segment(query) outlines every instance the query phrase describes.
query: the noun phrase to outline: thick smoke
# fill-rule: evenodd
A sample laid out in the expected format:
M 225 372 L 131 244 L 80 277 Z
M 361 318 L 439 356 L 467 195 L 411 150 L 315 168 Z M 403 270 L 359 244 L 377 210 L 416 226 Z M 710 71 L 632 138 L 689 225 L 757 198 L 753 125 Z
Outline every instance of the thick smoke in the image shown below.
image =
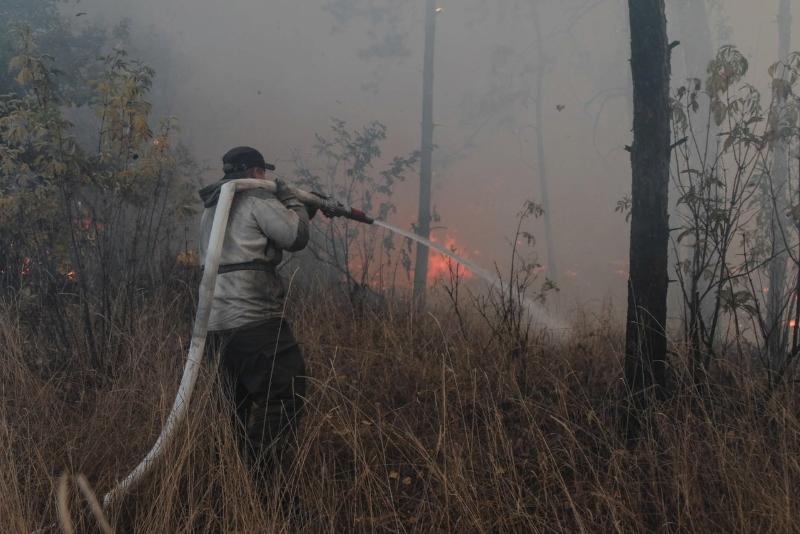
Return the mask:
M 536 128 L 543 130 L 548 172 L 562 311 L 613 301 L 620 310 L 625 291 L 628 225 L 613 207 L 630 189 L 629 157 L 623 146 L 630 143 L 630 93 L 626 3 L 619 0 L 594 1 L 578 0 L 537 2 L 546 61 L 539 65 L 529 1 L 442 0 L 437 23 L 435 67 L 435 163 L 434 203 L 441 220 L 434 236 L 455 242 L 462 252 L 489 269 L 507 263 L 517 213 L 526 199 L 540 200 L 535 144 Z M 376 119 L 389 127 L 385 158 L 408 153 L 419 148 L 424 0 L 268 0 L 232 0 L 224 3 L 210 0 L 87 0 L 64 7 L 65 13 L 87 12 L 86 22 L 130 19 L 132 42 L 144 59 L 158 70 L 154 97 L 159 111 L 180 117 L 183 140 L 210 169 L 206 181 L 219 173 L 219 156 L 232 145 L 247 144 L 259 147 L 290 177 L 294 150 L 312 157 L 315 133 L 325 133 L 333 116 L 356 128 Z M 696 62 L 682 54 L 687 50 L 733 42 L 751 58 L 752 82 L 764 85 L 766 67 L 776 59 L 775 27 L 776 0 L 769 7 L 746 0 L 707 2 L 707 36 L 701 27 L 673 38 L 685 42 L 673 52 L 674 85 L 679 85 Z M 416 216 L 417 177 L 410 174 L 398 193 L 399 211 L 390 222 L 407 228 Z M 533 86 L 539 72 L 543 72 L 543 122 L 536 125 Z M 537 247 L 544 265 L 544 228 L 536 225 Z M 686 0 L 669 0 L 670 16 L 677 18 Z

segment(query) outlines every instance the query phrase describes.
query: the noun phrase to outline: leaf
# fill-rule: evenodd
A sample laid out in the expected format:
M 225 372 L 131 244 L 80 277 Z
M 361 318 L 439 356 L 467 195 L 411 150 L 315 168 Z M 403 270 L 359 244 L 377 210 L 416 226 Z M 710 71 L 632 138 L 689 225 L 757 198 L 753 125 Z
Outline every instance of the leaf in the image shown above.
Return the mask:
M 625 195 L 622 199 L 618 200 L 614 212 L 624 214 L 626 222 L 630 221 L 631 216 L 632 200 L 629 195 Z
M 525 231 L 523 231 L 519 234 L 525 239 L 528 246 L 534 246 L 536 242 L 536 239 L 534 235 L 529 232 Z
M 716 99 L 722 93 L 727 91 L 747 73 L 749 66 L 748 60 L 737 48 L 731 45 L 727 45 L 720 48 L 715 58 L 709 64 L 707 71 L 709 75 L 706 85 L 708 92 Z
M 783 101 L 788 100 L 788 99 L 792 92 L 791 84 L 786 80 L 780 78 L 776 78 L 772 80 L 772 89 L 777 98 Z
M 544 211 L 543 207 L 539 204 L 533 201 L 529 200 L 525 202 L 521 216 L 529 216 L 533 215 L 536 219 L 537 218 L 543 215 Z
M 681 243 L 685 237 L 689 236 L 689 235 L 693 234 L 695 229 L 691 227 L 689 227 L 680 232 L 676 239 L 676 243 Z
M 711 109 L 716 126 L 721 126 L 727 114 L 728 109 L 724 103 L 719 99 L 714 99 L 711 103 Z

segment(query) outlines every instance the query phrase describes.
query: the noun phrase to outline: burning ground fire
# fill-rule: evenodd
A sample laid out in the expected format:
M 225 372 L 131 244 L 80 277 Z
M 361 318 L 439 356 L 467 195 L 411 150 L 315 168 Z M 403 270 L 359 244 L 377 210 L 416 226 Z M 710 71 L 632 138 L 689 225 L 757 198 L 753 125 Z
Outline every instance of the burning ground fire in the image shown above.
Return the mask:
M 461 265 L 449 258 L 435 251 L 430 252 L 428 266 L 428 283 L 430 284 L 437 279 L 449 277 L 451 270 L 455 273 L 457 267 L 459 276 L 464 279 L 470 279 L 475 276 L 469 269 Z M 445 236 L 443 244 L 448 249 L 461 256 L 468 258 L 469 256 L 464 252 L 463 247 L 458 246 L 456 239 L 451 236 Z M 431 241 L 438 243 L 443 243 L 438 239 L 432 236 Z
M 429 254 L 427 279 L 428 285 L 445 280 L 456 274 L 463 280 L 475 278 L 475 274 L 468 268 L 449 258 L 437 250 L 431 249 Z M 408 249 L 408 253 L 412 259 L 406 267 L 411 269 L 400 276 L 395 275 L 398 274 L 397 267 L 388 269 L 389 274 L 387 278 L 383 278 L 384 271 L 377 261 L 372 263 L 367 277 L 369 283 L 386 290 L 393 287 L 410 289 L 413 276 L 413 256 L 416 250 L 416 246 L 412 246 Z M 480 250 L 472 250 L 471 254 L 465 253 L 465 248 L 460 245 L 454 237 L 448 235 L 443 238 L 432 237 L 431 241 L 466 259 L 480 255 Z M 348 263 L 351 273 L 362 273 L 363 269 L 362 258 L 361 254 L 354 254 Z M 399 267 L 401 263 L 399 255 L 387 260 L 391 263 L 395 263 Z

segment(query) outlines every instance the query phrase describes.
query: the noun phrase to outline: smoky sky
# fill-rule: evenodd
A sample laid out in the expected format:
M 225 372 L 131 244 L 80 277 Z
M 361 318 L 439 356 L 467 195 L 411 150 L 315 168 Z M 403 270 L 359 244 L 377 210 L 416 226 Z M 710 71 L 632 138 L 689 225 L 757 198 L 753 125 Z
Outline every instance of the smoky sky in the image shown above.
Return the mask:
M 596 310 L 606 303 L 623 309 L 628 251 L 628 225 L 613 207 L 630 189 L 630 161 L 624 147 L 631 139 L 629 52 L 626 0 L 439 0 L 435 48 L 434 115 L 434 203 L 441 220 L 433 236 L 454 240 L 460 250 L 488 269 L 507 264 L 516 217 L 526 199 L 541 201 L 535 147 L 537 127 L 542 130 L 561 293 L 557 305 L 565 312 L 584 306 Z M 425 0 L 86 0 L 64 6 L 64 13 L 88 11 L 77 24 L 110 24 L 129 18 L 134 49 L 158 71 L 153 97 L 159 113 L 179 117 L 182 139 L 210 170 L 202 179 L 209 181 L 220 175 L 220 155 L 236 144 L 255 145 L 291 177 L 295 150 L 313 160 L 314 133 L 325 134 L 334 116 L 355 129 L 375 120 L 388 126 L 384 160 L 419 149 Z M 667 0 L 670 38 L 681 41 L 673 56 L 673 86 L 678 86 L 702 62 L 706 51 L 732 42 L 751 59 L 750 82 L 766 88 L 766 68 L 777 59 L 777 1 L 727 0 Z M 398 213 L 388 222 L 407 228 L 416 219 L 418 176 L 410 174 L 397 192 Z M 537 76 L 543 76 L 542 121 L 537 125 L 533 90 Z M 537 4 L 544 54 L 538 54 L 530 3 Z M 539 222 L 532 226 L 541 262 L 545 263 L 543 227 Z M 696 16 L 680 9 L 704 7 L 708 21 L 700 25 Z M 800 32 L 800 14 L 793 25 Z

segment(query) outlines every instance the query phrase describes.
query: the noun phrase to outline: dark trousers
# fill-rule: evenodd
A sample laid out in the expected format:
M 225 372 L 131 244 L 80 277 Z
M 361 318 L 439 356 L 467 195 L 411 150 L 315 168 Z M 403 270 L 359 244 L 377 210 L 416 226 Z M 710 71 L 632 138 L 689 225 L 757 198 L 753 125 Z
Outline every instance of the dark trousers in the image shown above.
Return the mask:
M 235 422 L 254 470 L 258 475 L 267 476 L 276 464 L 282 461 L 288 441 L 294 436 L 305 396 L 305 368 L 302 354 L 295 340 L 288 322 L 278 318 L 251 327 L 247 327 L 233 331 L 212 333 L 210 346 L 220 352 L 220 371 L 224 391 L 234 407 Z

